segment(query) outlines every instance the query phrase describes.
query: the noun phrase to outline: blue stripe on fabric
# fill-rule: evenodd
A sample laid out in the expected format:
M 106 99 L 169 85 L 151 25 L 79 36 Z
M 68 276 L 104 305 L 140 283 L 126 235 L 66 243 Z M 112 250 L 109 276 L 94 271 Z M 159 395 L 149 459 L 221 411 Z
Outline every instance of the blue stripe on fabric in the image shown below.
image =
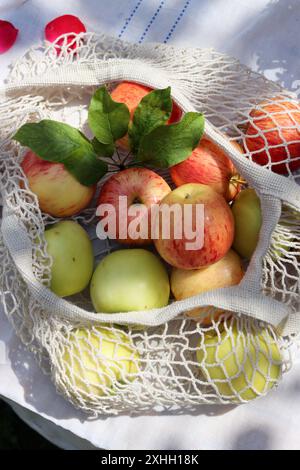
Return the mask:
M 145 29 L 138 42 L 140 44 L 142 43 L 149 30 L 156 19 L 160 11 L 165 3 L 165 0 L 162 0 L 159 5 Z
M 176 19 L 174 23 L 166 37 L 164 41 L 164 43 L 167 43 L 169 39 L 170 39 L 179 23 L 183 17 L 187 9 L 191 2 L 191 0 L 187 0 L 181 12 Z
M 136 4 L 132 11 L 131 11 L 130 15 L 126 20 L 118 36 L 120 39 L 126 30 L 129 24 L 133 18 L 135 14 L 140 6 L 142 4 L 143 0 L 139 0 Z

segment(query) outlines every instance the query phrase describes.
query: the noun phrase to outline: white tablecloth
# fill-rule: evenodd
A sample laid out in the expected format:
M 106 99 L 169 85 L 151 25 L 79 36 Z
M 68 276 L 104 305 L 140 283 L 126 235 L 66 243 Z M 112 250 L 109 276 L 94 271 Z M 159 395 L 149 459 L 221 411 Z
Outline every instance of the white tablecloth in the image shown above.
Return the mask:
M 67 449 L 96 447 L 113 449 L 300 449 L 300 363 L 287 375 L 278 390 L 272 392 L 265 398 L 241 407 L 202 406 L 196 414 L 176 416 L 171 415 L 104 418 L 89 420 L 60 397 L 47 377 L 43 376 L 31 356 L 16 337 L 2 312 L 0 312 L 0 395 L 16 404 L 15 408 L 19 415 L 38 431 L 57 444 Z M 0 84 L 7 75 L 9 64 L 31 46 L 42 41 L 44 25 L 54 17 L 67 13 L 79 15 L 89 31 L 99 31 L 137 42 L 156 41 L 201 47 L 212 47 L 235 56 L 254 69 L 294 90 L 300 89 L 299 63 L 300 25 L 300 0 L 173 0 L 70 0 L 66 1 L 56 0 L 0 0 L 0 19 L 11 20 L 20 31 L 18 40 L 12 49 L 0 57 Z

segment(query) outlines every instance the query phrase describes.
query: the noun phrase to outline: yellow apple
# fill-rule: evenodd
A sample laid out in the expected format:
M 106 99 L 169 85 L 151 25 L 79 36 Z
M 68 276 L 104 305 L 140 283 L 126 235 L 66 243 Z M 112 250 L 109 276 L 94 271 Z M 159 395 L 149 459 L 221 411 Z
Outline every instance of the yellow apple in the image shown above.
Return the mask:
M 235 320 L 231 327 L 222 329 L 224 331 L 206 332 L 204 338 L 201 338 L 197 352 L 197 358 L 202 373 L 210 383 L 213 382 L 219 393 L 224 397 L 234 397 L 237 395 L 243 400 L 248 401 L 253 399 L 271 389 L 279 380 L 281 376 L 282 364 L 282 357 L 277 342 L 266 327 L 259 328 L 252 325 L 248 328 L 244 327 L 239 327 Z
M 240 258 L 232 249 L 220 260 L 213 264 L 203 268 L 192 270 L 173 268 L 171 275 L 171 290 L 176 300 L 182 300 L 192 296 L 214 289 L 232 286 L 238 284 L 241 280 L 244 274 Z M 188 312 L 187 315 L 193 318 L 197 319 L 207 311 L 206 307 L 200 307 Z M 210 317 L 200 318 L 201 323 L 207 324 L 210 323 Z
M 128 335 L 123 331 L 116 329 L 112 330 L 96 327 L 92 329 L 84 328 L 77 329 L 72 332 L 67 343 L 63 348 L 63 354 L 62 358 L 66 372 L 66 385 L 76 389 L 78 393 L 90 394 L 98 396 L 110 395 L 116 392 L 116 385 L 129 383 L 136 378 L 139 368 L 139 355 Z

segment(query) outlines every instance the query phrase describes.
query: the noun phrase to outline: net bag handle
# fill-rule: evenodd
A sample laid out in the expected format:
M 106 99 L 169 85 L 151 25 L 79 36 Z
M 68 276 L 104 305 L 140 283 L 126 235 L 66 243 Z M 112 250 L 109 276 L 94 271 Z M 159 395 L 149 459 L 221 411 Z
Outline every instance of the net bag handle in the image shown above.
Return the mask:
M 278 328 L 284 323 L 288 322 L 289 315 L 291 311 L 288 306 L 269 297 L 264 296 L 258 292 L 254 293 L 241 286 L 220 289 L 212 291 L 180 301 L 175 302 L 163 308 L 143 311 L 110 314 L 89 312 L 57 296 L 37 280 L 34 274 L 32 266 L 32 243 L 25 228 L 20 222 L 18 217 L 4 204 L 1 229 L 4 242 L 16 267 L 26 284 L 31 294 L 49 313 L 70 320 L 98 324 L 104 323 L 139 324 L 150 326 L 157 326 L 171 320 L 181 313 L 188 311 L 196 307 L 207 306 L 213 306 L 240 314 L 244 314 L 269 323 Z
M 117 81 L 134 81 L 153 88 L 172 87 L 172 98 L 185 112 L 196 111 L 189 101 L 167 75 L 164 71 L 140 60 L 118 58 L 114 59 L 93 61 L 83 64 L 70 64 L 61 66 L 38 76 L 25 78 L 19 83 L 12 83 L 1 89 L 0 94 L 6 96 L 13 92 L 33 87 L 74 86 L 100 86 L 106 83 Z M 300 187 L 291 179 L 287 185 L 286 177 L 271 172 L 243 157 L 233 145 L 206 120 L 205 127 L 205 135 L 215 142 L 234 162 L 240 173 L 247 173 L 248 182 L 253 186 L 263 195 L 275 197 L 286 202 L 292 207 L 300 211 Z

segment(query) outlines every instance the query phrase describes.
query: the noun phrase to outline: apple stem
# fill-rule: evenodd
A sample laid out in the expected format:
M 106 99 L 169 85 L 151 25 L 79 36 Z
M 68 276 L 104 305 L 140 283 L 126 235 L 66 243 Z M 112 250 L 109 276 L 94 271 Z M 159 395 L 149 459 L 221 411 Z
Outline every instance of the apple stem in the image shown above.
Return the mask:
M 117 148 L 115 148 L 119 161 L 120 163 L 121 159 L 121 158 Z
M 233 184 L 237 184 L 246 185 L 247 183 L 247 181 L 239 175 L 237 175 L 231 178 L 231 183 Z
M 114 167 L 115 169 L 116 167 L 116 171 L 120 170 L 120 164 L 114 160 L 112 161 L 115 163 L 110 162 L 110 166 Z
M 111 159 L 110 165 L 116 169 L 115 171 L 118 171 L 133 167 L 146 167 L 145 162 L 139 161 L 135 161 L 129 162 L 127 165 L 126 163 L 131 155 L 132 155 L 131 151 L 127 153 L 127 154 L 122 160 L 120 155 L 117 149 L 116 148 L 116 152 L 118 156 L 119 160 L 120 161 L 116 161 L 112 156 Z
M 247 181 L 246 180 L 241 178 L 242 179 L 236 179 L 235 182 L 242 185 L 246 185 L 247 183 Z
M 112 155 L 110 158 L 113 163 L 115 166 L 119 166 L 119 162 L 114 159 Z
M 121 163 L 122 165 L 126 165 L 125 164 L 131 154 L 131 152 L 127 152 L 129 153 L 126 155 Z

